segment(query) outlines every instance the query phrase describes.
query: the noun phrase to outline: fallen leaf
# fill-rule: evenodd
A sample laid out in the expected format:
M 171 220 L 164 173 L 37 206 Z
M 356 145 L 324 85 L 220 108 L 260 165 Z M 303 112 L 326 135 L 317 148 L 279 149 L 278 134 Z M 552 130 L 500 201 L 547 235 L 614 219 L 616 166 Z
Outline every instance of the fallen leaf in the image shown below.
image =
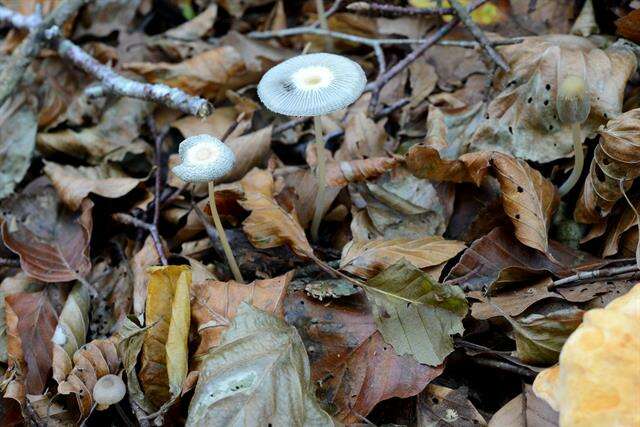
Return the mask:
M 360 288 L 343 279 L 328 279 L 326 280 L 316 281 L 306 284 L 304 290 L 311 296 L 321 301 L 326 298 L 338 298 L 353 295 L 360 292 Z
M 2 227 L 2 238 L 7 247 L 19 255 L 22 269 L 31 276 L 45 282 L 67 282 L 85 275 L 90 271 L 89 246 L 92 227 L 92 211 L 93 203 L 89 201 L 83 202 L 81 214 L 73 213 L 60 206 L 58 196 L 54 188 L 46 178 L 40 178 L 30 183 L 19 195 L 5 201 L 3 205 L 5 211 Z
M 237 180 L 243 177 L 248 172 L 255 167 L 262 165 L 269 156 L 271 148 L 271 141 L 272 127 L 269 126 L 257 131 L 235 138 L 229 140 L 227 144 L 234 153 L 236 161 L 232 170 L 224 178 L 221 182 L 228 182 Z
M 0 145 L 1 149 L 0 160 L 0 199 L 11 194 L 24 177 L 30 165 L 35 146 L 35 141 L 37 129 L 36 117 L 32 106 L 22 97 L 18 97 L 4 104 L 0 110 Z
M 362 159 L 349 161 L 331 162 L 326 165 L 326 181 L 327 185 L 334 187 L 346 185 L 351 182 L 359 182 L 378 177 L 387 171 L 394 168 L 399 164 L 399 160 L 395 158 L 383 157 L 375 157 L 377 158 Z
M 5 298 L 8 335 L 19 339 L 26 369 L 24 376 L 24 383 L 26 394 L 42 394 L 50 374 L 52 363 L 52 340 L 58 319 L 57 315 L 45 291 L 29 293 L 19 293 L 6 296 Z M 8 355 L 12 356 L 11 350 Z
M 352 241 L 344 246 L 340 263 L 340 268 L 346 271 L 364 278 L 369 278 L 374 276 L 402 259 L 406 260 L 415 266 L 421 269 L 438 265 L 443 263 L 454 257 L 466 247 L 462 242 L 444 239 L 438 236 L 415 239 L 399 239 L 387 240 L 379 239 L 366 242 L 358 241 Z
M 195 40 L 201 38 L 212 28 L 217 17 L 218 9 L 218 5 L 214 3 L 210 5 L 195 17 L 182 24 L 175 27 L 170 30 L 165 32 L 164 35 L 173 38 L 185 40 Z
M 528 426 L 543 427 L 558 427 L 558 413 L 551 408 L 545 401 L 536 396 L 532 390 L 530 385 L 524 385 L 525 389 L 523 393 L 520 394 L 510 401 L 494 414 L 489 423 L 489 427 L 501 427 L 505 426 L 516 427 L 524 427 Z
M 246 303 L 242 303 L 230 328 L 223 334 L 221 346 L 210 352 L 205 361 L 190 406 L 186 426 L 228 426 L 251 419 L 274 425 L 292 424 L 310 426 L 323 426 L 334 425 L 330 416 L 320 408 L 315 398 L 310 375 L 310 368 L 304 345 L 295 328 L 275 317 L 252 307 Z
M 146 333 L 142 348 L 142 362 L 139 376 L 145 395 L 156 407 L 160 407 L 180 393 L 183 381 L 187 373 L 187 343 L 190 317 L 189 288 L 191 281 L 191 272 L 189 267 L 182 265 L 178 266 L 171 265 L 159 267 L 150 267 L 148 271 L 149 279 L 145 315 L 145 322 L 146 326 L 153 325 Z
M 133 277 L 132 302 L 134 314 L 141 319 L 143 318 L 148 291 L 148 283 L 147 268 L 160 263 L 160 259 L 151 236 L 149 235 L 145 240 L 142 247 L 138 252 L 134 254 L 130 261 L 130 266 Z
M 368 281 L 365 288 L 368 297 L 372 302 L 377 327 L 386 341 L 392 345 L 399 354 L 410 354 L 419 362 L 434 366 L 441 364 L 447 355 L 453 351 L 453 342 L 451 335 L 463 333 L 462 318 L 467 314 L 467 304 L 462 290 L 456 286 L 444 285 L 435 282 L 425 273 L 407 261 L 402 259 Z
M 469 400 L 464 390 L 458 389 L 453 389 L 433 384 L 429 384 L 422 393 L 418 395 L 417 403 L 416 407 L 417 411 L 417 427 L 443 427 L 450 424 L 464 426 L 478 425 L 483 426 L 486 422 L 483 417 Z
M 76 167 L 45 161 L 44 171 L 55 187 L 61 199 L 71 210 L 75 211 L 80 207 L 82 200 L 92 193 L 108 198 L 118 198 L 124 196 L 138 186 L 143 179 L 131 178 L 115 166 L 108 164 L 104 164 L 94 167 Z
M 467 153 L 454 160 L 446 159 L 441 158 L 439 151 L 431 146 L 416 145 L 411 148 L 407 154 L 406 159 L 407 168 L 417 177 L 436 181 L 444 181 L 458 183 L 471 182 L 479 186 L 486 175 L 490 167 L 490 161 L 492 154 L 488 152 Z
M 617 34 L 636 43 L 640 43 L 640 9 L 636 9 L 616 21 L 615 23 L 617 30 Z
M 140 352 L 146 335 L 146 331 L 156 325 L 149 325 L 143 328 L 138 327 L 131 319 L 125 318 L 118 332 L 118 336 L 120 340 L 117 345 L 118 355 L 122 361 L 123 366 L 126 374 L 127 384 L 127 389 L 131 399 L 147 413 L 152 413 L 154 409 L 153 405 L 148 400 L 144 394 L 141 387 L 136 370 L 138 358 Z
M 245 10 L 251 7 L 262 6 L 273 2 L 276 0 L 221 0 L 220 5 L 231 15 L 236 18 L 241 18 Z

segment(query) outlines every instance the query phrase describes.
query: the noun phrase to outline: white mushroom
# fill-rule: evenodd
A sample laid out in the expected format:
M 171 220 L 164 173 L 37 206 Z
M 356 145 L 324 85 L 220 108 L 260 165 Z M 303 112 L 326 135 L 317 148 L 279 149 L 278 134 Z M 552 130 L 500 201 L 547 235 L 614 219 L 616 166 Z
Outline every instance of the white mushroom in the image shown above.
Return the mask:
M 313 116 L 316 141 L 318 164 L 317 168 L 318 190 L 311 230 L 312 238 L 316 241 L 322 214 L 322 207 L 324 199 L 326 163 L 320 116 L 346 107 L 359 98 L 366 86 L 366 76 L 359 64 L 345 57 L 326 53 L 316 53 L 294 57 L 281 63 L 265 73 L 258 86 L 258 95 L 265 106 L 270 110 L 280 114 L 291 116 Z
M 179 146 L 179 153 L 182 163 L 171 169 L 179 178 L 186 182 L 208 182 L 209 200 L 212 216 L 217 231 L 230 268 L 236 281 L 243 283 L 244 281 L 230 246 L 216 207 L 214 193 L 214 181 L 228 174 L 232 169 L 235 163 L 235 156 L 231 149 L 218 139 L 210 135 L 203 134 L 186 138 Z
M 117 375 L 109 374 L 99 378 L 94 387 L 92 392 L 93 398 L 99 409 L 100 407 L 105 408 L 113 404 L 120 402 L 124 397 L 126 393 L 126 387 L 122 379 Z

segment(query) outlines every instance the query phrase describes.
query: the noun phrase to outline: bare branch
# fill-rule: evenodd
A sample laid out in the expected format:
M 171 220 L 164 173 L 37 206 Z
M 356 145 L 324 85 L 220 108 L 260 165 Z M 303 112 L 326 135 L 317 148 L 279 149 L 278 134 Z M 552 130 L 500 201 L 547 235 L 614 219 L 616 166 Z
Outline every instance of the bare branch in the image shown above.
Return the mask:
M 0 22 L 7 24 L 13 27 L 18 29 L 29 30 L 36 27 L 41 24 L 42 18 L 41 14 L 36 12 L 36 13 L 29 15 L 23 15 L 8 8 L 0 7 Z
M 617 276 L 622 276 L 630 273 L 634 273 L 640 271 L 640 269 L 636 263 L 632 265 L 629 265 L 612 268 L 600 269 L 590 271 L 580 272 L 574 275 L 557 280 L 553 282 L 552 288 L 567 286 L 570 286 L 577 282 L 606 278 L 614 278 Z
M 348 5 L 346 9 L 357 12 L 364 12 L 375 11 L 383 14 L 406 15 L 450 15 L 456 12 L 451 8 L 427 8 L 407 7 L 361 1 L 363 2 L 356 2 Z
M 161 239 L 157 228 L 154 224 L 150 224 L 136 218 L 130 215 L 122 213 L 116 213 L 111 216 L 114 220 L 123 224 L 129 225 L 143 229 L 149 232 L 152 238 L 155 247 L 162 264 L 163 265 L 169 265 L 163 248 Z

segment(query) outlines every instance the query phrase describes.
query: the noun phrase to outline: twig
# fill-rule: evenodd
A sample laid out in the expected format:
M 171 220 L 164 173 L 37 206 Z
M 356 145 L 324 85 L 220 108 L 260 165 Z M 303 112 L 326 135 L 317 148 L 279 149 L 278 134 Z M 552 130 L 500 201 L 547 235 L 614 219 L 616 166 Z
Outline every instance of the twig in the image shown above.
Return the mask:
M 14 52 L 11 59 L 0 75 L 0 105 L 11 94 L 29 64 L 38 54 L 44 43 L 48 43 L 58 50 L 59 55 L 66 58 L 87 73 L 100 80 L 100 90 L 114 93 L 120 95 L 159 103 L 186 113 L 200 117 L 206 117 L 212 113 L 213 108 L 209 102 L 202 98 L 190 95 L 179 89 L 170 87 L 164 84 L 155 84 L 143 83 L 120 76 L 109 67 L 100 63 L 94 58 L 72 42 L 62 37 L 59 29 L 62 25 L 78 8 L 88 0 L 67 0 L 32 30 L 30 34 Z M 16 17 L 16 13 L 0 5 L 0 16 L 4 14 L 10 17 L 8 22 L 13 23 L 17 19 L 17 23 L 22 25 L 26 23 Z M 36 21 L 32 19 L 26 21 L 32 24 Z
M 20 267 L 20 263 L 19 260 L 13 259 L 4 258 L 0 258 L 0 266 L 15 267 Z
M 88 0 L 65 0 L 56 7 L 49 15 L 39 22 L 37 22 L 35 27 L 31 27 L 30 33 L 13 52 L 9 60 L 0 73 L 0 105 L 2 105 L 11 94 L 22 78 L 27 68 L 31 62 L 39 53 L 43 46 L 44 34 L 47 29 L 53 26 L 61 26 L 85 4 Z M 10 13 L 5 10 L 8 8 L 0 7 L 3 13 L 12 17 L 13 21 L 17 19 L 14 13 Z M 28 22 L 19 20 L 22 25 Z
M 474 358 L 476 357 L 470 359 L 476 364 L 489 367 L 494 368 L 512 373 L 529 378 L 533 378 L 537 375 L 534 371 L 522 366 L 518 366 L 510 363 L 493 359 L 485 358 Z
M 422 8 L 397 6 L 393 5 L 361 1 L 363 2 L 356 2 L 348 5 L 346 9 L 356 12 L 364 12 L 373 11 L 383 13 L 399 15 L 450 15 L 456 12 L 451 8 Z
M 19 29 L 24 29 L 28 30 L 38 26 L 42 21 L 42 17 L 39 11 L 30 15 L 23 15 L 8 8 L 2 7 L 0 10 L 0 22 L 11 25 L 13 27 Z
M 574 283 L 577 282 L 589 280 L 605 278 L 614 278 L 617 276 L 623 275 L 627 273 L 632 273 L 640 271 L 640 270 L 637 264 L 629 265 L 612 268 L 591 270 L 593 271 L 580 272 L 574 275 L 570 276 L 554 281 L 550 288 L 569 286 Z
M 116 221 L 122 223 L 122 224 L 131 225 L 138 228 L 143 229 L 149 232 L 152 238 L 155 247 L 161 261 L 162 265 L 169 265 L 162 246 L 162 242 L 157 228 L 154 224 L 150 224 L 136 218 L 130 215 L 122 213 L 116 213 L 111 216 Z
M 234 121 L 227 129 L 220 139 L 224 143 L 232 133 L 233 133 L 245 116 L 245 112 L 241 112 L 236 118 Z
M 509 71 L 509 67 L 504 59 L 491 45 L 490 41 L 484 33 L 471 18 L 465 7 L 457 0 L 450 0 L 450 3 L 459 19 L 463 22 L 464 26 L 469 30 L 474 37 L 481 45 L 484 50 L 487 54 L 499 67 L 505 71 Z
M 152 117 L 148 122 L 148 125 L 154 139 L 155 155 L 155 163 L 156 168 L 155 173 L 154 191 L 153 212 L 152 223 L 156 230 L 158 230 L 159 225 L 161 202 L 162 174 L 163 169 L 162 154 L 162 142 L 167 134 L 169 129 L 159 132 Z

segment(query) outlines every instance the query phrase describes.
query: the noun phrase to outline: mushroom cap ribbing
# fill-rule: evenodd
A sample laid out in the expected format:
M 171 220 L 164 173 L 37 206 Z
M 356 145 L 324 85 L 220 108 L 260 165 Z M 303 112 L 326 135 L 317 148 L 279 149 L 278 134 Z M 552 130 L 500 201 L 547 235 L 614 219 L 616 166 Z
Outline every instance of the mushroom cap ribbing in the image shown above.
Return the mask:
M 316 116 L 330 113 L 348 106 L 359 98 L 363 91 L 367 82 L 365 73 L 359 64 L 343 56 L 325 53 L 313 53 L 294 57 L 285 61 L 270 69 L 262 78 L 258 86 L 258 95 L 263 104 L 271 111 L 288 116 Z
M 235 156 L 232 150 L 221 141 L 210 135 L 203 134 L 186 138 L 179 146 L 179 152 L 182 162 L 171 170 L 181 179 L 186 182 L 205 182 L 217 180 L 230 172 L 235 164 Z

